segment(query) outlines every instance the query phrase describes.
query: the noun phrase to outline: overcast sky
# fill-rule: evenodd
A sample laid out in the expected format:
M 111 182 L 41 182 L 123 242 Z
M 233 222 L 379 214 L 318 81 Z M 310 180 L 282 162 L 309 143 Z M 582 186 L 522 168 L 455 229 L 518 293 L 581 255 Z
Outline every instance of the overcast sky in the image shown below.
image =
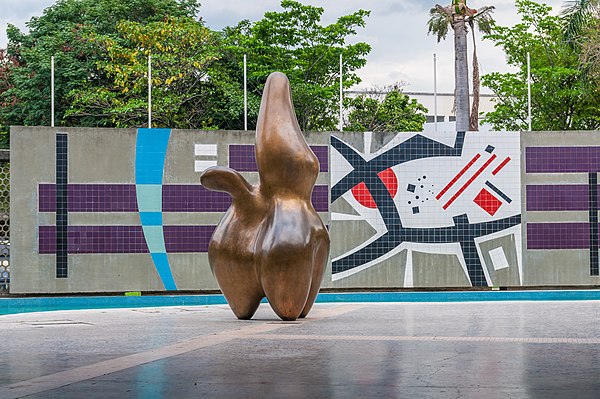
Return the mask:
M 451 36 L 438 44 L 434 36 L 427 36 L 428 10 L 437 2 L 433 0 L 329 0 L 304 0 L 303 3 L 321 6 L 325 9 L 323 21 L 325 24 L 333 22 L 340 16 L 349 14 L 359 9 L 371 10 L 371 15 L 366 21 L 366 27 L 358 30 L 358 35 L 351 41 L 365 41 L 373 47 L 367 58 L 367 65 L 358 72 L 363 81 L 358 88 L 389 85 L 399 82 L 406 82 L 405 91 L 433 91 L 433 53 L 437 54 L 438 91 L 452 92 L 453 88 L 453 70 L 454 66 L 453 43 Z M 229 25 L 234 25 L 242 19 L 259 20 L 267 10 L 281 10 L 280 0 L 201 0 L 202 5 L 200 14 L 209 28 L 217 30 Z M 54 0 L 0 0 L 0 47 L 6 47 L 6 27 L 9 22 L 26 31 L 26 22 L 33 16 L 40 16 L 44 9 L 54 3 Z M 507 71 L 504 54 L 501 49 L 495 47 L 489 42 L 481 40 L 478 44 L 478 55 L 482 74 L 498 71 Z M 467 3 L 472 9 L 487 5 L 495 5 L 494 17 L 500 25 L 513 25 L 519 22 L 514 1 L 504 0 L 471 0 Z M 546 0 L 545 3 L 553 6 L 555 13 L 559 12 L 563 4 L 563 0 Z M 473 45 L 469 41 L 470 51 Z

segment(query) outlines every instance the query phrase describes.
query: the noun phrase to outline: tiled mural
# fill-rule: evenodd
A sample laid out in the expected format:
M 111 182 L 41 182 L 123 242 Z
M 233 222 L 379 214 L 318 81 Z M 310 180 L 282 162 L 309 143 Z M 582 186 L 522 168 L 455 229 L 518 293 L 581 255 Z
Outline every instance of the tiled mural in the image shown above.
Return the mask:
M 545 176 L 549 181 L 544 184 L 526 184 L 526 210 L 533 213 L 542 212 L 566 213 L 571 212 L 571 219 L 578 219 L 582 212 L 587 216 L 585 221 L 577 220 L 531 222 L 527 224 L 526 234 L 527 250 L 582 250 L 589 251 L 589 272 L 591 276 L 599 276 L 599 265 L 598 250 L 599 246 L 598 205 L 598 173 L 600 169 L 600 146 L 527 146 L 525 150 L 525 176 Z M 587 183 L 580 184 L 552 182 L 552 178 L 569 176 L 568 175 L 578 176 Z
M 68 256 L 74 254 L 100 255 L 105 254 L 148 254 L 162 284 L 165 290 L 177 290 L 178 286 L 173 274 L 170 254 L 183 253 L 206 253 L 210 239 L 217 224 L 197 225 L 169 225 L 164 222 L 164 214 L 224 213 L 232 203 L 229 194 L 206 190 L 199 183 L 199 173 L 208 167 L 217 165 L 217 144 L 193 144 L 194 162 L 188 165 L 195 173 L 196 181 L 189 184 L 165 184 L 164 179 L 166 157 L 172 133 L 170 129 L 138 129 L 133 150 L 135 184 L 105 183 L 85 184 L 70 182 L 61 162 L 61 158 L 67 159 L 69 134 L 58 133 L 56 150 L 57 180 L 55 184 L 43 182 L 38 184 L 38 212 L 56 214 L 56 225 L 39 225 L 38 230 L 38 250 L 40 255 L 56 255 L 56 278 L 68 278 Z M 68 213 L 136 213 L 139 218 L 139 225 L 67 225 Z M 257 178 L 258 174 L 253 144 L 231 144 L 226 146 L 228 166 Z M 313 205 L 318 212 L 327 212 L 329 207 L 329 189 L 325 183 L 315 186 L 312 197 Z M 319 160 L 322 172 L 328 172 L 328 145 L 311 145 Z M 58 166 L 64 169 L 65 173 L 59 184 Z M 214 134 L 215 143 L 220 138 Z
M 374 142 L 372 133 L 366 133 L 359 140 L 363 147 L 352 146 L 334 134 L 331 138 L 332 152 L 331 169 L 332 237 L 367 224 L 371 228 L 356 245 L 332 254 L 332 281 L 367 273 L 392 258 L 402 276 L 403 287 L 415 287 L 413 253 L 449 255 L 456 258 L 464 274 L 464 285 L 483 286 L 499 285 L 500 277 L 496 276 L 500 270 L 509 269 L 510 280 L 503 276 L 502 284 L 522 285 L 522 262 L 520 258 L 520 162 L 518 133 L 491 134 L 483 133 L 461 133 L 433 138 L 419 134 L 403 133 L 390 137 L 388 142 Z M 443 269 L 456 263 L 431 264 L 423 280 L 436 281 L 434 275 L 446 273 Z M 513 237 L 508 247 L 501 243 L 501 237 Z M 420 263 L 428 262 L 427 257 L 420 256 Z
M 331 288 L 456 287 L 572 285 L 600 285 L 599 267 L 598 174 L 600 167 L 600 138 L 588 133 L 458 133 L 419 134 L 415 133 L 337 133 L 307 133 L 307 140 L 320 161 L 320 171 L 311 201 L 330 229 L 332 243 L 331 260 L 322 286 Z M 208 191 L 199 184 L 200 172 L 213 165 L 228 166 L 241 172 L 252 184 L 258 180 L 252 132 L 215 132 L 161 129 L 58 129 L 12 128 L 11 220 L 14 226 L 11 239 L 11 291 L 16 292 L 60 292 L 216 289 L 207 261 L 208 243 L 218 221 L 232 203 L 228 194 Z

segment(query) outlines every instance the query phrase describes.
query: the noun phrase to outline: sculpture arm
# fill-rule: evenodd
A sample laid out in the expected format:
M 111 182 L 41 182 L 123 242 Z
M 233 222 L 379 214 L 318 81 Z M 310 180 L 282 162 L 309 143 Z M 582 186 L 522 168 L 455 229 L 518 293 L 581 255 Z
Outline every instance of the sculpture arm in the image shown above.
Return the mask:
M 234 170 L 226 167 L 217 166 L 206 169 L 201 175 L 200 180 L 201 184 L 208 189 L 215 191 L 227 192 L 232 196 L 234 200 L 242 200 L 250 195 L 254 189 L 254 188 L 241 174 Z

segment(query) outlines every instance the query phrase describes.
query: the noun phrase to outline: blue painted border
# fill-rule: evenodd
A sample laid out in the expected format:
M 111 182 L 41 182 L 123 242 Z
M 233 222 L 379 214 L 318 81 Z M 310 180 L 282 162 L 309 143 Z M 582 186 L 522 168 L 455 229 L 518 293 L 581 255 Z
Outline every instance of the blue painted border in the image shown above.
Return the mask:
M 567 301 L 600 300 L 600 289 L 596 290 L 542 291 L 480 291 L 424 292 L 363 292 L 341 293 L 320 293 L 317 298 L 317 303 L 338 303 L 342 302 L 375 303 L 455 302 L 537 301 Z M 0 315 L 32 312 L 66 310 L 152 307 L 175 306 L 193 306 L 222 305 L 227 303 L 222 295 L 168 295 L 146 296 L 100 296 L 78 297 L 39 297 L 17 298 L 0 298 Z
M 600 289 L 598 290 L 542 291 L 476 291 L 422 292 L 392 292 L 320 293 L 316 301 L 320 303 L 339 302 L 461 302 L 513 301 L 553 301 L 600 300 Z

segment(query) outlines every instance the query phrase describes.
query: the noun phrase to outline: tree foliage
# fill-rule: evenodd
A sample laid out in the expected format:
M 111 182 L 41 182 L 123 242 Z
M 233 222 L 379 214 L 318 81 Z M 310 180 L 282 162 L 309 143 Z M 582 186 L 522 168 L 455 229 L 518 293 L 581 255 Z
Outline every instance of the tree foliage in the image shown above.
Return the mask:
M 124 2 L 117 0 L 59 0 L 53 5 L 45 9 L 42 16 L 32 18 L 27 24 L 29 32 L 24 34 L 17 27 L 9 25 L 7 31 L 8 40 L 7 55 L 12 63 L 8 89 L 0 92 L 0 102 L 12 101 L 10 107 L 0 107 L 0 125 L 50 125 L 50 58 L 55 55 L 55 77 L 56 125 L 67 125 L 84 122 L 94 127 L 94 121 L 69 121 L 66 114 L 70 106 L 69 92 L 80 90 L 85 86 L 104 86 L 111 79 L 95 66 L 100 62 L 107 60 L 107 54 L 102 47 L 86 39 L 91 35 L 116 36 L 119 22 L 124 20 L 141 23 L 161 21 L 170 16 L 175 17 L 194 16 L 199 6 L 196 0 L 132 0 Z
M 587 29 L 586 34 L 587 40 L 582 44 L 581 61 L 590 77 L 590 81 L 600 82 L 600 18 L 591 21 Z
M 348 120 L 344 127 L 345 131 L 356 131 L 361 132 L 365 131 L 378 132 L 399 132 L 404 131 L 413 132 L 422 131 L 426 118 L 427 109 L 415 99 L 412 99 L 401 91 L 398 86 L 394 86 L 385 94 L 368 95 L 364 94 L 347 100 Z
M 148 56 L 151 56 L 152 70 L 152 105 L 153 125 L 185 128 L 206 127 L 205 108 L 199 105 L 202 100 L 202 88 L 210 63 L 218 57 L 215 36 L 210 30 L 191 18 L 181 17 L 146 23 L 122 21 L 117 24 L 117 35 L 90 35 L 86 40 L 103 48 L 107 55 L 107 59 L 98 61 L 96 65 L 98 71 L 108 79 L 106 84 L 89 83 L 69 93 L 70 107 L 65 114 L 69 117 L 83 119 L 79 124 L 124 127 L 147 125 L 148 85 Z
M 600 18 L 600 0 L 570 0 L 565 2 L 565 6 L 562 12 L 565 22 L 564 36 L 567 41 L 573 45 L 575 45 L 580 38 L 585 36 L 584 30 L 589 27 L 591 20 L 593 25 L 596 25 L 598 18 Z
M 527 130 L 527 52 L 531 55 L 532 101 L 532 130 L 554 130 L 597 129 L 600 125 L 600 97 L 599 80 L 585 72 L 586 66 L 581 64 L 580 51 L 563 40 L 564 32 L 564 20 L 559 16 L 550 15 L 551 7 L 528 0 L 516 0 L 516 6 L 522 22 L 512 27 L 495 26 L 493 32 L 488 37 L 504 50 L 508 64 L 517 68 L 517 73 L 491 73 L 483 77 L 483 84 L 493 90 L 498 97 L 494 111 L 487 114 L 486 122 L 492 124 L 495 129 L 520 130 Z
M 282 10 L 265 13 L 264 18 L 256 22 L 243 21 L 220 32 L 211 32 L 201 20 L 194 19 L 199 7 L 197 0 L 133 0 L 126 2 L 114 0 L 58 0 L 56 4 L 46 9 L 41 17 L 32 19 L 28 24 L 29 32 L 24 34 L 12 25 L 8 30 L 9 45 L 6 54 L 0 54 L 0 102 L 12 105 L 0 107 L 0 125 L 50 125 L 50 56 L 56 56 L 56 125 L 122 127 L 145 126 L 147 122 L 147 55 L 152 55 L 153 94 L 152 99 L 153 125 L 186 128 L 242 129 L 244 117 L 243 84 L 243 54 L 248 56 L 249 128 L 255 127 L 263 86 L 272 71 L 282 71 L 290 78 L 298 120 L 303 130 L 328 130 L 336 127 L 339 85 L 339 55 L 344 57 L 344 88 L 361 81 L 354 71 L 365 65 L 370 46 L 365 43 L 346 43 L 362 27 L 369 12 L 362 10 L 340 17 L 330 25 L 320 24 L 324 9 L 289 0 L 281 1 Z
M 14 87 L 11 78 L 12 69 L 19 65 L 15 57 L 9 57 L 5 49 L 0 49 L 0 94 L 6 92 Z M 5 96 L 0 96 L 0 109 L 12 107 L 16 104 L 17 98 L 13 95 L 7 95 Z M 9 142 L 8 137 L 8 126 L 3 126 L 0 122 L 0 148 L 8 147 Z
M 253 23 L 246 20 L 233 27 L 224 30 L 224 39 L 227 52 L 223 61 L 228 63 L 232 75 L 236 75 L 236 81 L 243 82 L 241 66 L 243 54 L 248 54 L 248 79 L 249 93 L 254 104 L 258 103 L 266 79 L 271 72 L 278 71 L 285 73 L 289 78 L 292 89 L 294 104 L 301 130 L 334 130 L 337 125 L 337 117 L 339 85 L 339 55 L 343 55 L 343 86 L 347 88 L 361 81 L 355 71 L 366 64 L 365 56 L 370 50 L 370 46 L 366 43 L 347 44 L 348 38 L 356 34 L 356 28 L 365 26 L 365 18 L 369 15 L 369 11 L 359 10 L 349 15 L 339 17 L 335 23 L 324 26 L 320 23 L 324 9 L 289 0 L 283 0 L 281 4 L 283 11 L 265 13 L 264 18 Z M 256 119 L 258 106 L 251 108 L 250 122 L 253 127 Z

